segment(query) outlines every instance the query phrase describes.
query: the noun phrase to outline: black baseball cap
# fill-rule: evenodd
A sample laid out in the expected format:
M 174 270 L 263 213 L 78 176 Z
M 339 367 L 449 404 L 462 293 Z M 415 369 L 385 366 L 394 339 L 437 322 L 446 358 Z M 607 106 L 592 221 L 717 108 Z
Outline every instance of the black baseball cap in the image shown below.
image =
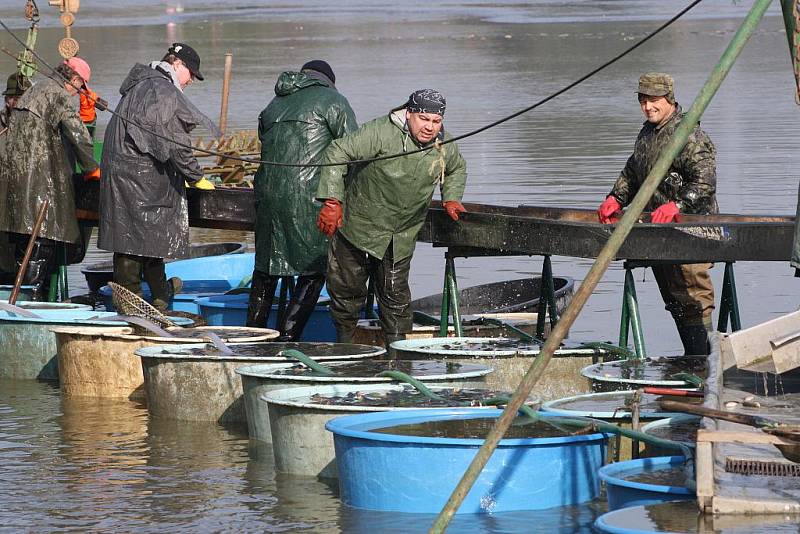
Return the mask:
M 191 47 L 182 43 L 173 43 L 170 47 L 167 53 L 173 55 L 184 63 L 194 77 L 198 80 L 203 81 L 204 78 L 200 71 L 200 58 L 196 51 Z

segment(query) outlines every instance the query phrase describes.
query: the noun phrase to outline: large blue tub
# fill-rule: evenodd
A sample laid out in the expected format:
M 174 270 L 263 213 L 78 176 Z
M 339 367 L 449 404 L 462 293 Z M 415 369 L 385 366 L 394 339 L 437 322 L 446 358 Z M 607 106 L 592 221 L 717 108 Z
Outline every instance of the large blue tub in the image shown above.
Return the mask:
M 199 314 L 199 310 L 195 302 L 198 297 L 223 293 L 241 285 L 247 285 L 253 271 L 255 253 L 201 257 L 171 262 L 165 265 L 166 277 L 179 277 L 183 282 L 183 290 L 173 300 L 170 304 L 170 309 Z M 99 291 L 107 310 L 113 311 L 114 307 L 111 298 L 112 293 L 110 287 L 102 286 Z M 148 285 L 142 282 L 142 292 L 145 299 L 151 302 L 152 298 Z
M 686 460 L 684 456 L 663 456 L 632 460 L 610 464 L 600 468 L 599 475 L 605 484 L 609 510 L 616 510 L 621 508 L 665 502 L 695 499 L 695 491 L 684 486 L 661 484 L 629 480 L 633 476 L 645 473 L 653 473 L 664 472 L 682 468 Z
M 326 428 L 333 433 L 339 474 L 340 497 L 345 504 L 360 508 L 388 511 L 419 513 L 439 513 L 484 440 L 479 439 L 464 439 L 420 437 L 369 432 L 373 429 L 438 420 L 499 417 L 502 410 L 479 408 L 453 408 L 379 412 L 336 418 L 326 423 Z M 599 433 L 585 435 L 547 438 L 503 439 L 459 509 L 458 513 L 483 513 L 541 509 L 584 502 L 594 499 L 599 493 L 599 469 L 604 463 L 607 437 Z
M 22 285 L 19 290 L 18 297 L 19 300 L 30 300 L 33 296 L 35 287 L 30 285 Z M 0 299 L 8 301 L 13 290 L 13 285 L 0 285 Z
M 208 325 L 221 326 L 241 326 L 246 324 L 249 294 L 243 294 L 206 296 L 197 298 L 196 303 L 200 314 L 206 321 Z M 311 315 L 300 340 L 306 342 L 336 342 L 336 333 L 327 304 L 318 304 Z M 278 305 L 274 304 L 267 323 L 267 328 L 277 329 Z M 323 295 L 321 299 L 327 297 Z

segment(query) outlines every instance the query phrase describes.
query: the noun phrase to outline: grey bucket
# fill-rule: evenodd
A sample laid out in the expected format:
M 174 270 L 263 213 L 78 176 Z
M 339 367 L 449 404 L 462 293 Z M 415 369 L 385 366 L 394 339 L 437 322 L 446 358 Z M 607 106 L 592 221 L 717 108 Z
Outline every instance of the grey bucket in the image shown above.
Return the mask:
M 296 387 L 323 386 L 338 384 L 348 385 L 386 384 L 392 382 L 392 378 L 373 376 L 343 377 L 329 376 L 290 376 L 278 374 L 274 372 L 291 367 L 294 364 L 258 364 L 238 368 L 234 371 L 241 376 L 245 409 L 249 437 L 268 443 L 272 442 L 267 405 L 259 400 L 262 395 L 271 391 Z M 492 368 L 471 364 L 468 370 L 459 372 L 423 375 L 409 373 L 422 382 L 429 382 L 442 387 L 485 387 L 485 377 L 492 372 Z M 333 370 L 344 362 L 328 364 Z
M 243 356 L 222 354 L 218 351 L 203 353 L 203 349 L 209 349 L 207 344 L 193 344 L 149 347 L 136 350 L 136 355 L 141 357 L 148 408 L 152 416 L 191 421 L 210 421 L 240 426 L 247 422 L 242 399 L 242 382 L 235 372 L 237 368 L 249 365 L 268 363 L 284 363 L 292 360 L 274 354 L 283 346 L 308 345 L 331 346 L 331 343 L 307 344 L 267 342 L 259 343 L 231 344 L 230 349 L 263 347 L 264 356 L 251 355 Z M 386 353 L 385 348 L 362 346 L 364 353 L 357 354 L 316 357 L 322 361 L 351 360 L 365 358 L 373 358 Z
M 487 388 L 506 391 L 514 391 L 540 351 L 539 345 L 525 344 L 523 349 L 509 348 L 500 348 L 485 350 L 465 348 L 460 347 L 485 343 L 498 344 L 522 343 L 517 340 L 506 338 L 453 337 L 455 338 L 411 339 L 393 342 L 391 346 L 401 359 L 441 359 L 463 363 L 473 363 L 485 365 L 493 368 L 494 372 L 487 377 Z M 572 345 L 568 345 L 557 350 L 548 367 L 533 392 L 540 399 L 547 400 L 591 391 L 589 382 L 580 375 L 579 370 L 603 357 L 604 351 Z

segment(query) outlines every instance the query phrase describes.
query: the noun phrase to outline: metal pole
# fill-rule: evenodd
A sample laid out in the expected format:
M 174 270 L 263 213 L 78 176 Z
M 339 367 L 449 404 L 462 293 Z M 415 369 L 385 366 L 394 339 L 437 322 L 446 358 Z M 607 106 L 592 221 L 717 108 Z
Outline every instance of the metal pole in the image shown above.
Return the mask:
M 448 333 L 449 317 L 451 303 L 449 297 L 449 274 L 450 264 L 448 261 L 448 254 L 446 251 L 445 256 L 445 264 L 444 279 L 440 312 L 440 322 L 439 337 L 447 337 Z
M 741 330 L 741 320 L 740 316 L 734 271 L 733 262 L 727 262 L 725 269 L 725 274 L 728 279 L 728 287 L 729 293 L 728 295 L 730 300 L 729 305 L 731 324 L 731 329 L 733 332 Z
M 550 317 L 551 331 L 555 326 L 555 325 L 558 320 L 558 313 L 556 309 L 555 292 L 553 276 L 551 259 L 550 255 L 546 255 L 544 259 L 544 271 L 543 282 L 545 290 L 545 296 L 548 304 Z
M 232 72 L 232 53 L 226 53 L 225 58 L 223 79 L 222 92 L 221 108 L 219 122 L 219 128 L 224 135 L 226 131 L 227 124 L 228 104 L 230 89 L 230 84 Z
M 772 0 L 756 0 L 689 110 L 676 130 L 604 247 L 558 323 L 517 388 L 504 411 L 498 419 L 429 531 L 435 534 L 444 532 L 453 516 L 470 490 L 522 405 L 545 370 L 555 351 L 565 337 L 578 315 L 622 245 L 675 158 L 680 153 L 699 120 L 770 4 Z

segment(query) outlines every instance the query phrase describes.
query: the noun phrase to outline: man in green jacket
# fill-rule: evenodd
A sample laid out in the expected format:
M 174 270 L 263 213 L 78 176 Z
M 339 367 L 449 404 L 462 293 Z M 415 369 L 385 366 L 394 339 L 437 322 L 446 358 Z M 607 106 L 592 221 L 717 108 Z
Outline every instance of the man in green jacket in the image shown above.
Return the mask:
M 670 75 L 662 73 L 647 73 L 640 77 L 637 90 L 639 102 L 646 121 L 637 138 L 633 152 L 611 191 L 598 210 L 600 222 L 606 223 L 615 222 L 619 210 L 632 201 L 663 149 L 668 143 L 683 118 L 684 113 L 674 97 L 674 82 Z M 701 214 L 717 214 L 715 148 L 709 137 L 698 125 L 691 134 L 685 146 L 672 163 L 669 172 L 658 187 L 645 209 L 652 212 L 651 219 L 653 223 L 679 222 L 680 213 Z M 709 354 L 707 331 L 712 329 L 712 312 L 714 308 L 714 291 L 708 271 L 713 263 L 675 264 L 656 265 L 652 268 L 666 308 L 673 315 L 686 355 Z
M 440 144 L 450 138 L 442 129 L 446 100 L 437 90 L 426 89 L 413 92 L 407 102 L 384 116 L 365 124 L 355 132 L 331 143 L 324 157 L 327 163 L 362 160 L 388 155 L 410 153 L 399 157 L 366 163 L 354 176 L 345 180 L 346 165 L 323 167 L 316 199 L 324 202 L 317 223 L 321 231 L 332 238 L 328 254 L 328 291 L 331 298 L 331 312 L 340 343 L 351 341 L 367 292 L 367 281 L 372 278 L 379 307 L 381 323 L 387 346 L 396 340 L 403 339 L 412 327 L 411 297 L 408 282 L 409 270 L 417 236 L 424 222 L 434 190 L 438 184 L 447 213 L 455 221 L 465 209 L 460 203 L 466 183 L 466 164 L 455 143 Z
M 248 309 L 247 326 L 265 327 L 279 278 L 297 276 L 297 282 L 286 311 L 277 327 L 284 341 L 298 341 L 316 304 L 325 281 L 328 239 L 313 228 L 320 204 L 314 199 L 319 181 L 321 167 L 288 167 L 262 164 L 254 177 L 257 218 L 255 230 L 256 256 Z M 275 86 L 275 96 L 258 118 L 262 160 L 292 163 L 319 163 L 330 142 L 356 129 L 356 119 L 347 99 L 335 89 L 335 74 L 327 61 L 313 60 L 303 65 L 299 72 L 287 71 L 280 75 Z

